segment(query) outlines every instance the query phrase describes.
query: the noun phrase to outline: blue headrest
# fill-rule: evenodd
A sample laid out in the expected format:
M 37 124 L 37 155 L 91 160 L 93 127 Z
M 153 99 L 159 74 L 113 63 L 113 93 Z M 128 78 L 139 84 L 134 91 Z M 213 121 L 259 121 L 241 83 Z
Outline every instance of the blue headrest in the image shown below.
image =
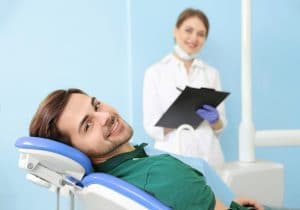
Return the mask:
M 36 137 L 22 137 L 18 139 L 17 139 L 15 143 L 16 148 L 31 149 L 35 149 L 47 151 L 56 153 L 67 157 L 77 162 L 84 167 L 86 175 L 92 172 L 93 170 L 92 165 L 90 160 L 85 154 L 74 148 L 65 144 L 52 140 L 44 138 Z

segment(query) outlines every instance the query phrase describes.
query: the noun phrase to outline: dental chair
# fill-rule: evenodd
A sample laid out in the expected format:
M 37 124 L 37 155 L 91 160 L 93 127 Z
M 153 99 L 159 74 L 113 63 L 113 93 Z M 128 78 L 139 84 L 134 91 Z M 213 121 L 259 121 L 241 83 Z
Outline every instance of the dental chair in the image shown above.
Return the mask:
M 144 191 L 120 179 L 104 173 L 94 173 L 91 162 L 87 156 L 78 150 L 74 148 L 56 141 L 37 137 L 23 137 L 16 140 L 15 145 L 20 153 L 19 160 L 19 167 L 25 170 L 27 173 L 26 177 L 31 181 L 52 191 L 56 192 L 57 203 L 56 204 L 56 209 L 59 210 L 60 206 L 60 196 L 63 195 L 69 196 L 70 200 L 70 210 L 75 210 L 75 199 L 76 201 L 76 209 L 91 210 L 123 210 L 127 209 L 134 210 L 154 209 L 157 210 L 168 210 L 170 209 L 155 198 Z

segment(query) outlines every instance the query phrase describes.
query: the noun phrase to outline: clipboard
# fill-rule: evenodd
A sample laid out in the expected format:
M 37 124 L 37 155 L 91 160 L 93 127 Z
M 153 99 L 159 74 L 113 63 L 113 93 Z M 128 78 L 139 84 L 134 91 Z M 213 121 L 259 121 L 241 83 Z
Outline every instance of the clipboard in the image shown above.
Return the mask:
M 216 108 L 230 93 L 229 92 L 217 91 L 213 89 L 207 88 L 194 88 L 186 86 L 186 87 L 182 92 L 175 100 L 165 113 L 162 116 L 155 125 L 157 126 L 169 128 L 176 128 L 183 124 L 189 124 L 195 129 L 203 122 L 202 118 L 196 114 L 196 110 L 200 109 L 204 104 L 210 105 Z

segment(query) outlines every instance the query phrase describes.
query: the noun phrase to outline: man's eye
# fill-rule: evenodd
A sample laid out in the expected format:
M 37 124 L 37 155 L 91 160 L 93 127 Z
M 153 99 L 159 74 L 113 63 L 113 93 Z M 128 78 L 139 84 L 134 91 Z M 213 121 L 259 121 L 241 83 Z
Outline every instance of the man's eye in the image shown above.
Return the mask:
M 92 125 L 92 122 L 87 122 L 85 126 L 84 132 L 85 130 L 85 132 L 89 130 L 89 129 Z
M 99 102 L 98 101 L 95 105 L 95 111 L 99 111 L 100 109 L 101 103 Z

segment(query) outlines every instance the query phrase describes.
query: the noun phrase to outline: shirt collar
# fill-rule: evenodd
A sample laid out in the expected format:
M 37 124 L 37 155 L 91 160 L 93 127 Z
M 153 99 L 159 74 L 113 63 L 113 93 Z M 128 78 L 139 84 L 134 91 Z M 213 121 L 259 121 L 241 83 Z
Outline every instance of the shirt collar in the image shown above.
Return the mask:
M 122 163 L 126 161 L 134 158 L 138 158 L 147 157 L 147 155 L 144 150 L 144 147 L 147 146 L 147 143 L 142 143 L 142 144 L 134 146 L 135 148 L 136 149 L 130 152 L 120 154 L 109 159 L 102 163 L 96 164 L 93 165 L 95 171 L 100 172 L 108 172 L 112 170 L 116 167 Z
M 193 66 L 197 69 L 202 69 L 204 66 L 204 64 L 202 60 L 196 59 L 195 59 L 192 65 Z
M 168 55 L 162 59 L 162 62 L 165 63 L 173 62 L 174 63 L 177 65 L 183 65 L 183 62 L 176 58 L 173 53 L 172 53 Z M 204 65 L 203 61 L 196 58 L 196 60 L 195 58 L 192 64 L 192 68 L 196 70 L 200 70 L 201 69 L 205 66 Z

